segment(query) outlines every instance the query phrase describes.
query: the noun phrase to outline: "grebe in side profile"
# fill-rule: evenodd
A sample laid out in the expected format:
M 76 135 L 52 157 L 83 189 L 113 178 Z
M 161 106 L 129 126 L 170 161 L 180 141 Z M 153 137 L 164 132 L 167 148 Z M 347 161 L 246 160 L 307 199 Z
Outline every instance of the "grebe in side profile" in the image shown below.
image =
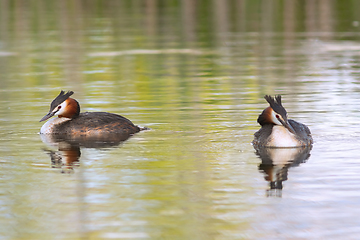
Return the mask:
M 313 140 L 309 128 L 305 125 L 296 121 L 287 118 L 287 112 L 282 105 L 281 100 L 281 96 L 279 95 L 274 98 L 268 95 L 263 96 L 270 105 L 270 106 L 263 110 L 263 112 L 258 116 L 257 122 L 261 125 L 261 129 L 257 131 L 254 135 L 253 146 L 274 147 L 301 147 L 310 146 L 313 142 Z
M 54 116 L 59 116 L 46 122 L 41 128 L 40 133 L 43 134 L 59 134 L 75 136 L 101 136 L 111 134 L 133 134 L 138 132 L 142 129 L 135 125 L 129 120 L 126 118 L 116 114 L 104 112 L 88 112 L 80 113 L 80 105 L 76 100 L 69 97 L 75 92 L 71 91 L 66 92 L 62 91 L 52 102 L 48 114 L 43 117 L 40 122 L 44 121 Z

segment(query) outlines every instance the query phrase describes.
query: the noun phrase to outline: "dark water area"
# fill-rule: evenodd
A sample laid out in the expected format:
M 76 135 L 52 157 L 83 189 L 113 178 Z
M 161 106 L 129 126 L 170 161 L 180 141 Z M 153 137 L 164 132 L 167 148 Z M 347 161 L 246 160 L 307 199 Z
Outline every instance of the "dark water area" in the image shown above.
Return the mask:
M 339 0 L 307 1 L 294 0 L 278 1 L 229 0 L 221 1 L 163 1 L 157 0 L 135 1 L 20 1 L 0 0 L 0 239 L 357 239 L 360 234 L 360 176 L 360 132 L 359 128 L 360 76 L 359 54 L 360 50 L 360 2 Z M 134 135 L 125 141 L 97 142 L 51 141 L 38 134 L 42 125 L 39 121 L 48 111 L 51 102 L 61 90 L 72 90 L 83 111 L 102 111 L 116 113 L 128 118 L 137 125 L 150 128 Z M 290 118 L 306 124 L 311 130 L 314 141 L 311 149 L 274 149 L 261 152 L 255 150 L 251 144 L 254 132 L 258 130 L 257 117 L 268 105 L 262 96 L 280 94 Z

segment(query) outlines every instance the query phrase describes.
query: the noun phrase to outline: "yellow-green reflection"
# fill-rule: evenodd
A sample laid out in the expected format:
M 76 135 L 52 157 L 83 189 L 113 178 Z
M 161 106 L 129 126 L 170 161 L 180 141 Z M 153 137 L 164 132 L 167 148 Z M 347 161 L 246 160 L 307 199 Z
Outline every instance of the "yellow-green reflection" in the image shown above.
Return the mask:
M 336 49 L 357 45 L 359 13 L 357 1 L 255 1 L 251 0 L 223 1 L 157 1 L 96 1 L 20 1 L 0 0 L 0 163 L 1 167 L 0 190 L 0 235 L 10 239 L 81 239 L 125 238 L 178 239 L 254 239 L 276 237 L 284 228 L 289 229 L 286 238 L 312 238 L 311 232 L 315 230 L 303 223 L 333 223 L 333 216 L 341 215 L 342 204 L 351 200 L 338 198 L 330 207 L 333 211 L 318 220 L 300 214 L 311 197 L 327 187 L 322 186 L 307 194 L 301 195 L 316 174 L 288 173 L 296 186 L 285 188 L 284 201 L 265 198 L 267 183 L 258 169 L 259 161 L 250 144 L 253 132 L 257 129 L 256 118 L 265 105 L 261 97 L 265 94 L 283 94 L 289 113 L 304 119 L 320 137 L 325 132 L 317 123 L 331 127 L 348 122 L 357 127 L 357 105 L 348 103 L 355 98 L 359 73 L 355 71 L 357 57 L 345 50 L 346 55 Z M 59 151 L 44 144 L 37 134 L 41 126 L 40 119 L 48 111 L 49 105 L 60 89 L 73 90 L 84 111 L 107 111 L 124 115 L 136 124 L 148 127 L 152 130 L 137 134 L 117 147 L 101 149 L 81 148 L 80 166 L 68 172 L 52 167 L 47 150 Z M 325 98 L 323 91 L 330 100 L 345 93 L 350 94 L 344 105 L 315 104 Z M 346 117 L 335 118 L 340 121 L 323 121 L 339 114 L 344 106 L 349 106 Z M 322 217 L 322 207 L 311 205 L 308 211 Z M 327 239 L 328 229 L 320 229 L 317 236 Z M 313 113 L 328 113 L 337 107 L 337 113 L 317 116 Z M 332 75 L 342 80 L 341 84 L 333 84 Z M 324 47 L 323 43 L 334 44 L 330 51 Z M 344 40 L 350 41 L 339 47 L 336 43 Z M 357 176 L 348 170 L 354 180 Z M 285 216 L 294 216 L 291 222 Z M 291 177 L 305 174 L 304 178 Z M 343 237 L 353 229 L 347 229 Z M 306 203 L 300 201 L 310 197 Z

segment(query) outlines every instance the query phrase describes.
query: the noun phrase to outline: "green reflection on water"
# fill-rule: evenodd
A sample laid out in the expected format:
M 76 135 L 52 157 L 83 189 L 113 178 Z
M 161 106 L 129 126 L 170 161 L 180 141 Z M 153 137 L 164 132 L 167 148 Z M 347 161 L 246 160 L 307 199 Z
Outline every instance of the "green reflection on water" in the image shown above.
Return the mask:
M 306 84 L 296 77 L 304 75 L 304 69 L 310 63 L 306 42 L 314 40 L 325 41 L 342 39 L 357 40 L 358 36 L 355 22 L 360 20 L 358 13 L 348 9 L 358 9 L 356 1 L 212 1 L 85 1 L 12 1 L 0 0 L 0 124 L 1 204 L 0 233 L 5 239 L 98 238 L 213 239 L 238 239 L 267 238 L 266 234 L 254 227 L 257 222 L 274 220 L 270 215 L 261 215 L 262 206 L 269 203 L 264 198 L 266 183 L 257 169 L 258 161 L 250 144 L 256 125 L 257 114 L 266 106 L 261 99 L 264 94 L 283 93 L 289 97 L 307 93 Z M 59 169 L 52 169 L 49 158 L 42 149 L 47 147 L 36 134 L 41 126 L 39 119 L 47 113 L 51 101 L 61 89 L 73 90 L 84 111 L 108 111 L 126 116 L 136 124 L 151 127 L 150 131 L 139 133 L 117 148 L 99 150 L 83 149 L 79 167 L 71 174 L 61 174 Z M 322 9 L 319 15 L 314 9 Z M 295 103 L 290 109 L 298 109 Z

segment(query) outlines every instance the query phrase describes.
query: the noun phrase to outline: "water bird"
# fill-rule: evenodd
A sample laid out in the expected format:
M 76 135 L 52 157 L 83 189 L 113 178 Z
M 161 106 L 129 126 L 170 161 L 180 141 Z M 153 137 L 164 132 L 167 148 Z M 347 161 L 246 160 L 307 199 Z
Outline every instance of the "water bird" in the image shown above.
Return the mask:
M 146 129 L 145 128 L 141 128 L 135 125 L 128 119 L 122 116 L 113 113 L 103 112 L 88 112 L 80 113 L 80 105 L 76 100 L 69 97 L 75 93 L 71 91 L 66 92 L 62 90 L 60 93 L 51 103 L 49 112 L 40 120 L 40 122 L 48 120 L 41 128 L 40 134 L 59 134 L 71 136 L 102 137 L 110 135 L 130 135 Z M 53 116 L 57 116 L 55 119 L 47 120 Z
M 310 146 L 313 142 L 310 130 L 307 126 L 292 119 L 288 119 L 288 115 L 286 110 L 282 105 L 281 99 L 281 95 L 275 96 L 275 98 L 268 95 L 264 96 L 266 101 L 271 105 L 262 111 L 257 120 L 261 127 L 254 135 L 253 145 L 256 147 L 260 146 L 267 147 L 281 148 L 282 147 L 301 147 Z

